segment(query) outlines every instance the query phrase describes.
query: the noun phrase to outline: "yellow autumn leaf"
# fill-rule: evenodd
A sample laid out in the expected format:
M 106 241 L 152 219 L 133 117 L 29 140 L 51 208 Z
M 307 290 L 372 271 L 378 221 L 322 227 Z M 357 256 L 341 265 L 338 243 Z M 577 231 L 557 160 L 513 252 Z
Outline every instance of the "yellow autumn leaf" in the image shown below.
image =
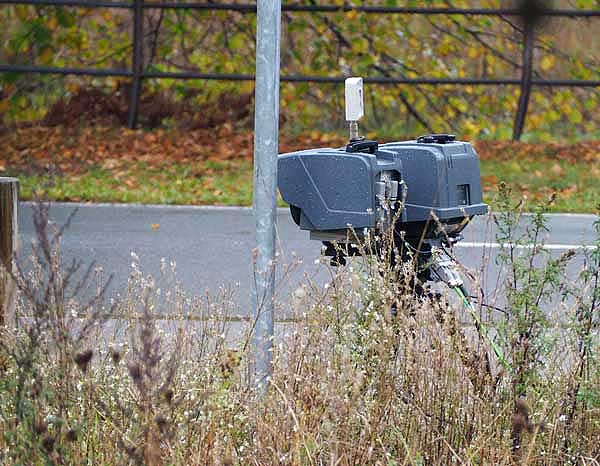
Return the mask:
M 583 121 L 583 117 L 581 113 L 577 110 L 575 110 L 569 114 L 569 121 L 574 124 L 578 124 L 582 122 Z
M 456 106 L 460 112 L 464 113 L 467 112 L 468 108 L 467 103 L 463 100 L 459 100 L 461 101 L 456 102 Z
M 570 115 L 573 111 L 573 107 L 568 103 L 563 103 L 560 108 L 563 114 Z
M 17 17 L 22 21 L 26 21 L 28 18 L 28 7 L 24 5 L 17 5 L 15 9 Z
M 54 57 L 54 52 L 51 47 L 47 47 L 42 50 L 42 51 L 39 56 L 40 61 L 44 64 L 48 64 L 51 63 Z
M 4 100 L 0 100 L 0 115 L 4 113 L 8 110 L 9 106 L 9 100 L 7 99 L 2 99 Z
M 542 59 L 540 63 L 540 66 L 543 71 L 547 71 L 554 67 L 555 63 L 555 58 L 551 55 L 545 55 Z
M 347 12 L 346 13 L 345 15 L 348 20 L 353 20 L 357 18 L 358 14 L 359 13 L 355 10 L 351 10 Z
M 533 128 L 537 128 L 542 124 L 544 120 L 542 116 L 538 114 L 533 114 L 528 117 L 529 121 L 529 125 Z
M 356 54 L 362 53 L 366 53 L 368 51 L 368 47 L 369 45 L 367 40 L 365 39 L 358 39 L 352 42 L 352 52 Z
M 47 21 L 47 26 L 50 31 L 54 31 L 57 29 L 58 25 L 58 21 L 56 17 L 54 16 Z
M 72 95 L 77 93 L 79 91 L 80 87 L 78 83 L 73 82 L 69 82 L 66 86 L 67 91 L 71 93 Z
M 236 68 L 236 64 L 235 63 L 231 61 L 227 61 L 224 65 L 224 68 L 227 73 L 231 73 L 235 72 Z
M 462 130 L 463 128 L 463 133 L 468 136 L 471 137 L 477 136 L 481 131 L 481 127 L 479 127 L 476 123 L 471 120 L 466 120 L 463 125 Z
M 384 107 L 389 108 L 394 104 L 394 97 L 391 95 L 387 94 L 382 97 L 382 102 Z
M 560 118 L 560 114 L 553 109 L 546 112 L 546 116 L 548 120 L 554 122 L 554 121 L 558 121 Z

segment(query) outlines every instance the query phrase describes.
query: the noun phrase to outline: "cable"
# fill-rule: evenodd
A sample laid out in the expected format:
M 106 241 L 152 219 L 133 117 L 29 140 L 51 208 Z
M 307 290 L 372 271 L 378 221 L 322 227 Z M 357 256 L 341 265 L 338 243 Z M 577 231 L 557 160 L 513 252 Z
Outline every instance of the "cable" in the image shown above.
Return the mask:
M 477 329 L 484 337 L 491 347 L 499 361 L 505 369 L 511 369 L 510 365 L 503 355 L 501 350 L 497 344 L 489 337 L 487 329 L 481 321 L 477 315 L 471 303 L 468 299 L 463 292 L 462 287 L 457 286 L 453 288 L 463 302 L 469 313 L 474 320 Z
M 482 307 L 484 307 L 490 309 L 494 311 L 499 312 L 505 315 L 508 314 L 507 310 L 503 308 L 489 304 L 488 304 L 483 301 L 479 301 L 479 297 L 475 295 L 469 294 L 463 292 L 467 298 L 469 298 L 472 300 L 476 300 L 477 303 Z

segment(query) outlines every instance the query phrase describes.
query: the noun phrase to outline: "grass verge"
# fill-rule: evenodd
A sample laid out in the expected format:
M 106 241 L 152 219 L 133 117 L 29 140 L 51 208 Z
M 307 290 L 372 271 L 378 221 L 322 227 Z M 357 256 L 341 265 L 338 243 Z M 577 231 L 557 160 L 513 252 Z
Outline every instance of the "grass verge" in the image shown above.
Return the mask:
M 77 128 L 56 127 L 50 128 L 37 127 L 20 129 L 0 135 L 0 143 L 4 151 L 0 164 L 0 174 L 19 177 L 21 184 L 21 197 L 30 200 L 37 190 L 43 189 L 51 200 L 62 201 L 171 204 L 251 205 L 252 196 L 252 133 L 236 132 L 226 126 L 218 130 L 181 132 L 177 130 L 133 131 L 118 128 L 97 126 Z M 481 159 L 482 181 L 486 202 L 492 203 L 501 181 L 514 188 L 514 202 L 523 199 L 527 208 L 555 193 L 558 197 L 550 210 L 557 212 L 595 212 L 600 201 L 597 181 L 600 177 L 600 143 L 593 141 L 567 145 L 481 141 L 474 143 Z M 338 135 L 313 132 L 303 136 L 281 137 L 280 150 L 285 152 L 308 147 L 339 146 L 344 144 L 344 138 Z
M 485 201 L 491 204 L 495 209 L 494 200 L 498 190 L 499 183 L 503 181 L 514 189 L 513 201 L 523 198 L 527 210 L 531 211 L 534 205 L 555 193 L 557 197 L 551 208 L 552 212 L 592 213 L 597 210 L 600 202 L 600 189 L 597 184 L 600 177 L 600 164 L 584 163 L 576 163 L 566 160 L 558 160 L 554 158 L 543 158 L 523 157 L 515 160 L 495 160 L 485 159 L 481 161 L 481 170 Z
M 246 159 L 239 161 L 206 161 L 199 163 L 201 174 L 195 174 L 189 166 L 180 164 L 173 164 L 167 167 L 157 169 L 142 163 L 123 164 L 117 174 L 100 166 L 94 166 L 84 173 L 68 176 L 63 175 L 53 176 L 39 174 L 27 175 L 17 174 L 21 184 L 21 198 L 32 199 L 35 192 L 41 188 L 51 200 L 58 201 L 100 202 L 159 204 L 202 205 L 250 205 L 252 201 L 252 163 Z
M 196 172 L 187 165 L 173 163 L 168 167 L 157 169 L 142 163 L 122 164 L 119 174 L 97 165 L 82 174 L 53 176 L 41 174 L 28 175 L 12 171 L 7 172 L 9 176 L 18 176 L 21 184 L 21 197 L 26 200 L 32 199 L 35 191 L 42 188 L 52 200 L 61 201 L 196 205 L 235 205 L 250 206 L 252 201 L 252 164 L 248 159 L 233 161 L 204 161 L 196 163 Z M 593 213 L 600 202 L 598 190 L 598 181 L 600 174 L 596 165 L 586 163 L 576 164 L 564 160 L 523 158 L 519 160 L 481 160 L 481 170 L 485 201 L 493 205 L 498 183 L 502 181 L 513 187 L 515 203 L 522 197 L 528 210 L 537 202 L 556 193 L 556 200 L 551 209 L 555 212 Z M 285 205 L 280 199 L 279 205 Z

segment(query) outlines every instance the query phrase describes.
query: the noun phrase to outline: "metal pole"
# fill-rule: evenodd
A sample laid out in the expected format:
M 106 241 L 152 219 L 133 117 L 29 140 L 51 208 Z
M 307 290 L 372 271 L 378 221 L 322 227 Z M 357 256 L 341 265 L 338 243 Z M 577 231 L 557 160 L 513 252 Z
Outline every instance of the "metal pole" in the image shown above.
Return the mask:
M 133 39 L 132 62 L 133 80 L 131 88 L 128 119 L 128 127 L 134 129 L 137 124 L 139 101 L 141 92 L 143 68 L 143 0 L 134 0 L 133 9 Z
M 251 377 L 255 387 L 264 392 L 268 386 L 269 378 L 273 371 L 272 358 L 274 323 L 275 232 L 276 214 L 279 100 L 281 0 L 258 0 L 257 7 L 256 77 L 255 98 L 254 176 L 254 192 L 253 205 L 256 227 L 256 243 L 254 266 L 255 285 L 252 296 L 256 319 L 253 338 L 253 351 Z

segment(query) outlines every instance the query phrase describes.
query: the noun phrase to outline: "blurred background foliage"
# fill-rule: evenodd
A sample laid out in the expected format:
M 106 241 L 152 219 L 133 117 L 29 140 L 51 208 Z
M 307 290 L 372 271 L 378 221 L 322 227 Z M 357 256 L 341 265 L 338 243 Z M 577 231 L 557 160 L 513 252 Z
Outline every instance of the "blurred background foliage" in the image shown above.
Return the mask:
M 281 75 L 428 77 L 520 78 L 523 30 L 515 17 L 441 15 L 367 14 L 351 11 L 331 13 L 282 12 Z M 132 12 L 127 9 L 101 9 L 0 4 L 0 63 L 66 67 L 131 69 L 132 39 Z M 381 137 L 397 137 L 429 132 L 455 132 L 465 138 L 510 139 L 519 93 L 518 86 L 390 85 L 367 85 L 366 90 L 367 117 L 363 127 Z M 254 68 L 256 14 L 250 13 L 177 9 L 166 10 L 146 9 L 144 19 L 144 70 L 253 74 Z M 66 112 L 64 102 L 85 92 L 113 99 L 113 107 L 126 112 L 129 78 L 64 76 L 15 73 L 0 73 L 0 117 L 5 125 L 47 118 L 51 110 Z M 250 106 L 254 82 L 197 80 L 145 79 L 143 90 L 147 106 L 141 105 L 141 124 L 166 127 L 204 119 L 228 106 Z M 534 78 L 579 79 L 600 79 L 600 18 L 548 18 L 537 29 L 534 56 Z M 533 87 L 523 141 L 600 139 L 599 88 Z M 343 130 L 343 86 L 339 84 L 285 83 L 281 85 L 282 130 L 290 134 L 314 130 L 327 132 Z M 466 2 L 371 0 L 368 5 L 506 8 L 497 1 Z M 555 8 L 598 9 L 600 0 L 554 1 Z M 252 123 L 251 112 L 233 112 L 234 124 L 248 127 Z M 331 0 L 342 5 L 344 0 Z

